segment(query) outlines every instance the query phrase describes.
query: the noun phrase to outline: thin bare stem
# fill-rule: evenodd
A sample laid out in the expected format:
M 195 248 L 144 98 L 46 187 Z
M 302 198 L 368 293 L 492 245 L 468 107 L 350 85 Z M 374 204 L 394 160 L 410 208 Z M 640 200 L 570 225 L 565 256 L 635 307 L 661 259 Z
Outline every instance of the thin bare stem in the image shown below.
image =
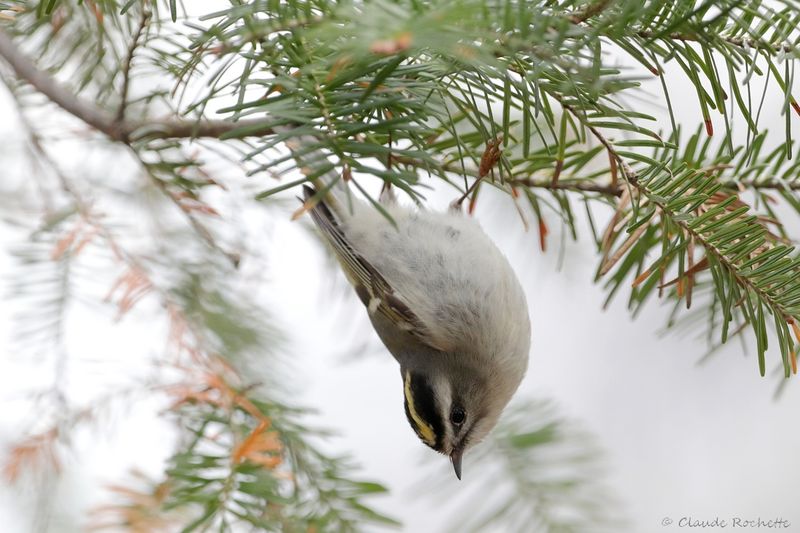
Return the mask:
M 151 16 L 150 10 L 143 8 L 138 26 L 131 42 L 122 68 L 123 80 L 121 91 L 120 102 L 115 119 L 116 124 L 124 123 L 125 114 L 128 103 L 128 94 L 130 82 L 130 73 L 132 66 L 132 62 L 143 32 Z

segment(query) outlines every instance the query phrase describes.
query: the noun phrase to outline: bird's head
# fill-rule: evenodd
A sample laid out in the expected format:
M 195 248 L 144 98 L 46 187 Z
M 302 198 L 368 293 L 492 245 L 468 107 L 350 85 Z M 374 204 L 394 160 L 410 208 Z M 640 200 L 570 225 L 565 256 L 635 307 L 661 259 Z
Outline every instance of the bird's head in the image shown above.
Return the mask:
M 449 359 L 446 364 L 426 365 L 416 369 L 402 368 L 405 412 L 411 426 L 422 442 L 437 451 L 450 457 L 457 477 L 461 480 L 461 465 L 464 454 L 473 446 L 479 442 L 494 428 L 501 413 L 518 386 L 521 375 L 504 379 L 489 367 L 477 368 L 457 364 L 457 358 Z

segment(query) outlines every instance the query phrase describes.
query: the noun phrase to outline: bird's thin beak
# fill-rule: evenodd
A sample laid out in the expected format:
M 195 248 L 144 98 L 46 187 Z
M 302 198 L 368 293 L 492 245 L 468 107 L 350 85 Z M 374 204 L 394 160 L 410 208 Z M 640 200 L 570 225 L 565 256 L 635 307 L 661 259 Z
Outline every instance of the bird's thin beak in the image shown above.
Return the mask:
M 459 480 L 461 480 L 462 474 L 462 461 L 463 451 L 457 450 L 452 453 L 450 457 L 454 468 L 455 474 Z

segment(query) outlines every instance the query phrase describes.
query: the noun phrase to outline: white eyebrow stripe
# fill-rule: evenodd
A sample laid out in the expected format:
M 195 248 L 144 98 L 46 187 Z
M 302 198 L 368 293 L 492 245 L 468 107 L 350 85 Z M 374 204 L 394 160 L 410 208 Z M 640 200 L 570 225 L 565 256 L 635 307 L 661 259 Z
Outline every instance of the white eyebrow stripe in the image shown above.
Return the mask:
M 443 422 L 444 434 L 442 444 L 448 454 L 452 451 L 454 436 L 449 414 L 452 403 L 452 391 L 449 383 L 443 376 L 439 376 L 436 381 L 434 388 L 435 400 L 438 407 L 439 407 Z

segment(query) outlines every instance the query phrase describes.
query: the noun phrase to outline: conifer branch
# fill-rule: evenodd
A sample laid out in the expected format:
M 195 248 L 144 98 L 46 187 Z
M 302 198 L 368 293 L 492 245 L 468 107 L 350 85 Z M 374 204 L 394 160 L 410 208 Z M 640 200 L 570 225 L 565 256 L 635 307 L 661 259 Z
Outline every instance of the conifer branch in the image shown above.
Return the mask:
M 215 138 L 225 137 L 236 138 L 270 135 L 274 133 L 272 125 L 267 120 L 255 119 L 237 121 L 213 120 L 200 120 L 196 121 L 173 119 L 131 120 L 121 120 L 101 108 L 75 96 L 72 91 L 60 84 L 49 74 L 37 68 L 33 62 L 19 50 L 5 31 L 0 27 L 0 55 L 12 68 L 19 78 L 26 81 L 51 101 L 67 112 L 115 141 L 126 143 L 147 139 L 196 138 L 206 137 Z
M 780 319 L 776 323 L 782 353 L 785 376 L 790 376 L 792 354 L 792 342 L 787 330 L 788 326 L 800 322 L 800 300 L 794 287 L 786 288 L 787 284 L 800 276 L 800 259 L 786 257 L 793 249 L 777 243 L 763 227 L 735 213 L 729 214 L 718 205 L 713 207 L 722 219 L 728 218 L 733 230 L 709 229 L 716 223 L 709 205 L 706 214 L 690 217 L 689 213 L 706 206 L 716 188 L 711 184 L 706 173 L 689 170 L 676 177 L 670 172 L 668 177 L 660 175 L 659 169 L 650 168 L 654 173 L 644 183 L 643 176 L 632 168 L 603 134 L 584 119 L 584 115 L 567 104 L 562 107 L 581 123 L 609 152 L 618 163 L 628 184 L 656 208 L 648 214 L 640 216 L 630 237 L 620 248 L 612 261 L 604 265 L 600 275 L 605 274 L 644 234 L 650 218 L 657 214 L 666 217 L 685 234 L 683 242 L 690 245 L 699 243 L 715 261 L 730 273 L 735 283 L 746 290 L 734 307 L 748 303 L 747 319 L 754 329 L 758 341 L 760 373 L 765 374 L 766 328 L 761 308 L 750 303 L 749 294 L 754 294 Z M 717 286 L 721 301 L 733 297 L 721 280 Z M 651 266 L 634 283 L 634 287 L 647 277 L 652 276 L 659 270 Z M 729 308 L 724 316 L 723 343 L 731 317 Z M 785 276 L 774 276 L 767 266 L 772 265 Z M 655 264 L 664 264 L 670 257 L 667 252 Z M 639 210 L 646 209 L 643 202 Z

